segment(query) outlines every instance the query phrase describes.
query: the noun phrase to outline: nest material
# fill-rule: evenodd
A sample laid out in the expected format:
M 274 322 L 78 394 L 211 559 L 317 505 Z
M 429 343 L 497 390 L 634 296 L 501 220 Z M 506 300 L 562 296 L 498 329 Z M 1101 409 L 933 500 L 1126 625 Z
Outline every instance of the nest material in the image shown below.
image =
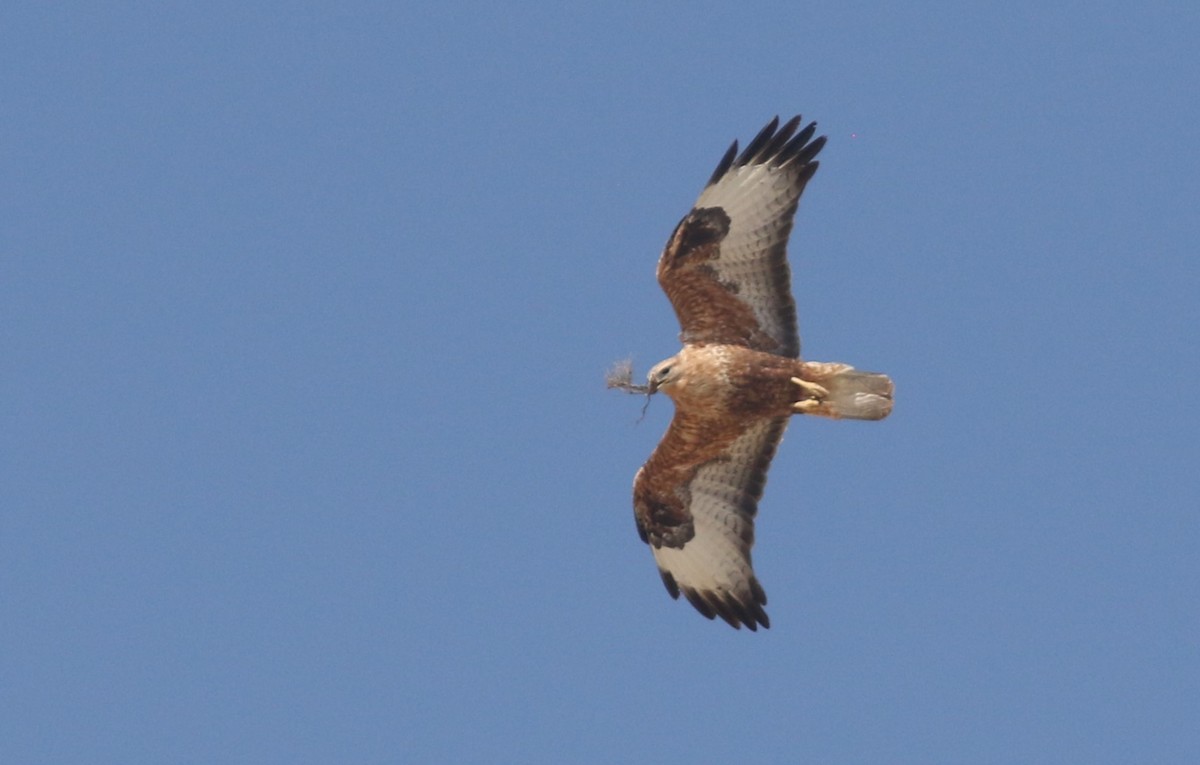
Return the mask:
M 633 383 L 633 367 L 631 359 L 626 359 L 615 363 L 605 375 L 606 387 L 612 389 L 619 389 L 632 394 L 646 394 L 650 393 L 648 385 Z

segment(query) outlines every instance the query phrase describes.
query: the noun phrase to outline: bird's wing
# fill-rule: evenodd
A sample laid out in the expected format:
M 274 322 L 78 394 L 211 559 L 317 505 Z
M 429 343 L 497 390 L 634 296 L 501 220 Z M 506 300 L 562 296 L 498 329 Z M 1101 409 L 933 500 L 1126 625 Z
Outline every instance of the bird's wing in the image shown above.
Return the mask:
M 694 207 L 676 227 L 658 263 L 657 276 L 679 319 L 684 344 L 726 343 L 791 357 L 799 356 L 800 344 L 786 248 L 801 193 L 819 165 L 814 159 L 826 141 L 823 136 L 814 139 L 815 122 L 797 132 L 801 119 L 798 115 L 780 127 L 777 117 L 738 155 L 736 140 L 722 159 Z
M 751 550 L 754 540 L 754 519 L 765 484 L 767 471 L 787 424 L 787 418 L 760 419 L 741 425 L 678 409 L 664 438 L 635 478 L 634 493 L 635 518 L 641 538 L 651 546 L 662 579 L 673 599 L 682 593 L 699 612 L 710 619 L 719 616 L 735 628 L 745 625 L 752 630 L 770 625 L 764 609 L 767 598 L 752 569 Z

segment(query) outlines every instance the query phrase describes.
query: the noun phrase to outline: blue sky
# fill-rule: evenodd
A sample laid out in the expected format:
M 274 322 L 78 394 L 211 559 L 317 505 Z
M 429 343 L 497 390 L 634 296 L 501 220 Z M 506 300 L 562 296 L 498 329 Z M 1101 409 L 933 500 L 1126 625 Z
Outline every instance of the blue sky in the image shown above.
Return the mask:
M 862 3 L 509 4 L 450 3 L 419 10 L 392 3 L 28 5 L 0 13 L 0 741 L 4 762 L 767 762 L 1182 762 L 1200 759 L 1200 491 L 1198 181 L 1196 70 L 1200 12 L 1187 3 L 924 3 L 920 9 Z M 640 400 L 603 389 L 605 368 L 630 356 L 640 373 L 678 348 L 674 318 L 652 275 L 659 250 L 732 139 L 748 140 L 770 117 L 801 112 L 830 139 L 802 203 L 790 250 L 806 356 L 888 372 L 897 383 L 897 409 L 884 423 L 795 421 L 787 433 L 760 508 L 755 566 L 770 598 L 771 631 L 736 632 L 668 598 L 633 527 L 629 484 L 670 420 L 671 402 L 659 396 L 639 424 Z

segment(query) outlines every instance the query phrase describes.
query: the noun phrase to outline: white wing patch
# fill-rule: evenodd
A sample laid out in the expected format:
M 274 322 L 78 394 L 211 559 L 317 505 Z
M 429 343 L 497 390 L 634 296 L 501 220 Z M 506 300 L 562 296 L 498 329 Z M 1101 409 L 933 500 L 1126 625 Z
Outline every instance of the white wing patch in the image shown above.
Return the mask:
M 764 164 L 753 164 L 730 168 L 717 183 L 706 187 L 698 199 L 694 207 L 722 207 L 731 218 L 731 228 L 724 244 L 729 245 L 728 249 L 723 247 L 722 261 L 734 264 L 750 260 L 767 245 L 787 238 L 785 232 L 781 237 L 779 229 L 792 227 L 789 213 L 800 195 L 795 188 L 799 168 L 791 165 L 782 167 Z

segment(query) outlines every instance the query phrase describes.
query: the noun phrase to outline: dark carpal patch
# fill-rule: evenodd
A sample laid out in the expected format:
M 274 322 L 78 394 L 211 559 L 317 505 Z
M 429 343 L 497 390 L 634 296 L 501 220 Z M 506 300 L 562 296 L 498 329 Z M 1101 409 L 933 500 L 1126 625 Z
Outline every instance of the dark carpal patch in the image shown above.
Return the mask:
M 635 517 L 639 534 L 643 541 L 656 547 L 666 547 L 680 549 L 689 541 L 694 538 L 695 533 L 693 519 L 687 509 L 687 501 L 665 502 L 653 496 L 636 497 L 635 508 Z
M 717 244 L 727 236 L 731 223 L 731 219 L 724 209 L 719 207 L 695 208 L 681 220 L 673 235 L 670 248 L 676 260 L 681 260 L 687 258 L 708 245 Z M 715 250 L 701 254 L 710 258 L 716 255 Z

